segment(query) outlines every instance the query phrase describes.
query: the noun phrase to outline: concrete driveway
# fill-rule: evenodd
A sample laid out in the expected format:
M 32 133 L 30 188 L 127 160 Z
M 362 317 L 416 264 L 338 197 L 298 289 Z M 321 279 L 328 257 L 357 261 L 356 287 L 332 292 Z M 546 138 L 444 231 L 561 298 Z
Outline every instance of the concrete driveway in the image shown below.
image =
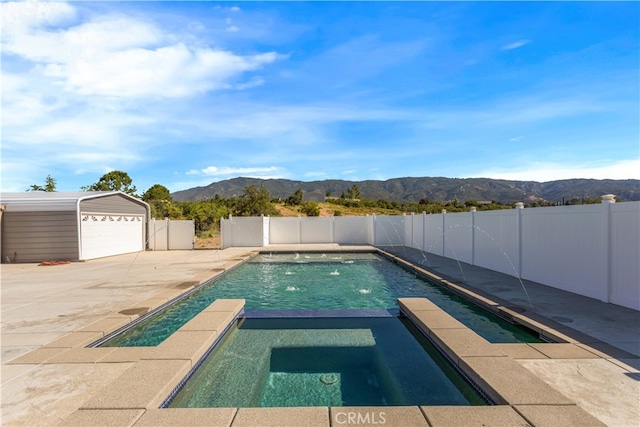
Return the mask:
M 44 364 L 7 364 L 31 351 L 56 342 L 71 333 L 105 318 L 113 319 L 120 315 L 122 324 L 134 319 L 138 314 L 119 314 L 132 307 L 131 313 L 141 313 L 136 308 L 154 306 L 172 298 L 215 275 L 248 254 L 252 248 L 232 248 L 226 250 L 151 252 L 124 255 L 64 265 L 42 266 L 35 264 L 1 264 L 1 300 L 2 424 L 28 426 L 55 425 L 132 365 L 128 362 L 104 364 L 86 363 Z

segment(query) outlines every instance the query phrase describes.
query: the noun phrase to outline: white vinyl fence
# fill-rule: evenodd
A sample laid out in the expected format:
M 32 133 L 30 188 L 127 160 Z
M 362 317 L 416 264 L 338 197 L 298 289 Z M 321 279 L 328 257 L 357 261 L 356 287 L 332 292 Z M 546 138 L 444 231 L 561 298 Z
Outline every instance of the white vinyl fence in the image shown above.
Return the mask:
M 195 225 L 193 220 L 170 220 L 168 219 L 160 220 L 150 219 L 148 226 L 148 249 L 156 251 L 175 250 L 190 250 L 194 248 L 195 232 Z
M 367 244 L 377 246 L 406 246 L 561 289 L 640 311 L 640 202 L 613 203 L 612 198 L 606 198 L 602 204 L 537 208 L 476 212 L 385 216 L 312 218 L 305 217 L 291 218 L 230 218 L 221 222 L 222 247 L 310 243 Z

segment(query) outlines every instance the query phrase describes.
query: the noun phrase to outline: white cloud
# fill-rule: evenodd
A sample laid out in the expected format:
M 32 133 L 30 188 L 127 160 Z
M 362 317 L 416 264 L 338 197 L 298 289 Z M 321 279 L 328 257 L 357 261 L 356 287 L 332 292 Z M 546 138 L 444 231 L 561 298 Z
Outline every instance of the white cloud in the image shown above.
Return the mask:
M 215 10 L 227 11 L 234 12 L 240 12 L 241 10 L 241 8 L 237 6 L 233 6 L 229 7 L 217 5 L 212 8 Z
M 245 90 L 264 84 L 264 79 L 245 75 L 285 57 L 273 52 L 268 52 L 245 55 L 210 46 L 208 41 L 189 33 L 193 28 L 183 28 L 181 33 L 171 33 L 150 18 L 126 16 L 116 11 L 98 14 L 89 8 L 76 10 L 72 4 L 54 2 L 0 3 L 2 10 L 1 42 L 3 67 L 2 77 L 2 189 L 24 190 L 34 174 L 45 176 L 49 173 L 96 173 L 116 168 L 125 170 L 136 165 L 152 162 L 157 153 L 151 149 L 168 142 L 180 124 L 173 111 L 183 111 L 176 98 L 222 89 Z M 156 124 L 160 122 L 173 124 L 162 130 Z
M 118 52 L 103 58 L 91 60 L 76 60 L 62 72 L 67 75 L 67 85 L 85 95 L 99 95 L 128 97 L 147 96 L 178 97 L 230 87 L 227 80 L 245 71 L 255 70 L 265 64 L 275 61 L 279 56 L 274 53 L 268 53 L 242 57 L 226 51 L 213 51 L 209 49 L 189 49 L 186 45 L 179 44 L 151 50 L 138 48 Z
M 19 32 L 32 27 L 56 25 L 72 21 L 76 16 L 75 9 L 67 3 L 61 2 L 47 2 L 28 1 L 24 2 L 4 2 L 0 4 L 0 8 L 2 15 L 2 38 L 11 37 Z
M 285 169 L 278 167 L 251 167 L 239 168 L 210 166 L 206 168 L 198 170 L 190 170 L 185 174 L 194 178 L 189 180 L 179 181 L 167 184 L 168 188 L 173 192 L 207 185 L 220 180 L 229 179 L 237 177 L 268 179 L 282 179 L 289 178 L 289 174 Z
M 530 43 L 532 41 L 524 39 L 526 40 L 521 40 L 505 45 L 501 47 L 501 50 L 511 50 L 519 48 Z
M 186 172 L 187 175 L 223 176 L 234 175 L 249 177 L 256 175 L 264 178 L 266 174 L 281 177 L 280 173 L 282 169 L 274 166 L 268 167 L 247 167 L 243 168 L 223 167 L 210 166 L 206 168 L 197 170 L 191 170 Z
M 174 34 L 166 34 L 153 23 L 112 14 L 96 17 L 79 25 L 55 28 L 51 26 L 74 16 L 74 9 L 66 4 L 47 3 L 41 7 L 28 2 L 2 4 L 9 24 L 2 32 L 2 52 L 15 54 L 38 65 L 32 70 L 41 70 L 42 75 L 51 79 L 68 90 L 84 95 L 98 95 L 131 98 L 148 96 L 171 97 L 182 97 L 213 90 L 232 88 L 231 82 L 244 73 L 255 70 L 285 57 L 274 52 L 269 52 L 250 55 L 239 55 L 232 52 L 203 46 L 191 46 Z M 33 17 L 27 18 L 34 8 L 38 10 Z
M 620 161 L 612 161 L 600 164 L 565 164 L 537 162 L 532 162 L 520 165 L 510 165 L 510 171 L 496 169 L 485 170 L 470 177 L 485 177 L 497 179 L 546 182 L 558 180 L 584 178 L 589 179 L 613 179 L 617 180 L 630 179 L 640 179 L 640 160 L 622 160 Z

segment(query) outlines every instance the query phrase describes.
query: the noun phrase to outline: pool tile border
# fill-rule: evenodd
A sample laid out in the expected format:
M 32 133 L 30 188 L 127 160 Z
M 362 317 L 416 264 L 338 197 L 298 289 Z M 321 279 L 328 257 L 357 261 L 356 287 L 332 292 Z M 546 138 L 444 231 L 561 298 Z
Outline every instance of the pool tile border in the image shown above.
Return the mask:
M 222 268 L 218 267 L 197 277 L 196 280 L 182 282 L 173 289 L 164 291 L 148 299 L 129 306 L 116 314 L 100 320 L 94 323 L 103 322 L 110 317 L 119 317 L 124 319 L 128 319 L 125 324 L 107 331 L 103 331 L 103 335 L 87 345 L 90 347 L 97 347 L 108 340 L 142 321 L 147 317 L 152 315 L 177 301 L 186 297 L 219 276 L 236 267 L 241 264 L 244 260 L 250 259 L 256 256 L 258 252 L 250 252 L 242 261 L 232 260 L 225 262 L 228 266 Z M 97 328 L 90 325 L 91 329 Z
M 145 412 L 135 424 L 136 427 L 186 426 L 229 427 L 237 413 L 237 408 L 168 408 L 166 409 L 150 409 Z
M 430 427 L 419 406 L 394 406 L 382 407 L 378 406 L 368 407 L 361 407 L 330 407 L 331 426 L 352 425 L 403 426 L 420 427 Z
M 507 405 L 496 405 L 492 406 L 471 406 L 467 407 L 447 406 L 422 406 L 420 407 L 431 427 L 457 427 L 480 426 L 498 426 L 521 427 L 529 427 L 530 425 L 522 416 L 511 407 Z
M 504 344 L 491 344 L 469 329 L 462 333 L 463 329 L 454 329 L 438 328 L 426 318 L 425 311 L 414 310 L 424 304 L 412 298 L 400 298 L 398 302 L 402 314 L 408 317 L 432 342 L 441 351 L 447 355 L 468 378 L 499 406 L 508 405 L 531 425 L 545 425 L 550 419 L 540 415 L 534 423 L 531 415 L 538 413 L 527 409 L 535 406 L 542 410 L 552 410 L 562 422 L 557 425 L 590 425 L 599 426 L 604 424 L 580 408 L 571 400 L 540 379 L 502 351 Z M 542 343 L 544 344 L 524 344 L 539 353 L 543 347 L 554 356 L 577 349 L 584 351 L 583 356 L 590 354 L 589 358 L 599 359 L 600 357 L 579 347 L 568 350 L 567 344 Z M 477 342 L 484 341 L 485 345 L 495 350 L 495 354 L 483 354 L 487 347 L 470 345 L 469 340 Z M 447 412 L 452 418 L 439 425 L 464 425 L 464 417 L 459 421 L 463 424 L 448 423 L 455 418 L 457 411 Z M 542 358 L 553 358 L 548 354 L 541 353 Z M 548 349 L 560 348 L 554 352 Z M 524 352 L 521 344 L 519 351 Z M 450 316 L 443 312 L 443 317 Z
M 176 382 L 186 375 L 191 366 L 189 360 L 173 359 L 167 360 L 140 360 L 109 384 L 97 395 L 90 399 L 81 406 L 80 410 L 87 409 L 148 409 L 157 408 Z
M 386 425 L 455 425 L 456 420 L 467 420 L 474 417 L 489 423 L 507 420 L 510 425 L 533 425 L 530 407 L 551 408 L 563 420 L 574 420 L 587 425 L 602 425 L 597 420 L 520 365 L 513 359 L 464 326 L 448 318 L 449 314 L 435 308 L 429 300 L 420 298 L 403 298 L 397 300 L 402 314 L 408 317 L 442 351 L 449 355 L 458 368 L 495 401 L 498 405 L 486 407 L 417 407 L 335 407 L 273 408 L 207 408 L 202 410 L 188 409 L 188 418 L 193 425 L 216 425 L 212 416 L 224 425 L 235 427 L 259 425 L 321 426 L 340 425 L 355 419 L 361 425 L 380 425 L 383 420 Z M 162 345 L 150 349 L 145 356 L 67 419 L 70 423 L 103 418 L 106 411 L 127 411 L 118 415 L 119 420 L 131 415 L 132 425 L 150 425 L 165 426 L 174 425 L 179 413 L 174 408 L 158 409 L 165 396 L 176 391 L 174 384 L 184 383 L 195 359 L 201 360 L 202 347 L 211 348 L 218 337 L 217 331 L 226 322 L 228 327 L 242 311 L 244 300 L 218 300 L 192 320 L 191 326 L 200 324 L 206 318 L 215 318 L 221 323 L 212 325 L 203 330 L 183 330 L 186 325 L 165 341 L 167 349 L 184 348 L 180 354 L 168 355 L 161 350 Z M 183 333 L 195 338 L 189 346 L 178 343 Z M 143 414 L 134 419 L 133 410 L 144 410 Z M 538 421 L 544 424 L 545 418 L 541 417 Z M 169 342 L 176 335 L 175 342 Z
M 523 307 L 519 307 L 466 285 L 457 284 L 451 281 L 388 252 L 378 248 L 377 253 L 410 270 L 427 278 L 434 283 L 450 290 L 468 300 L 511 322 L 524 326 L 538 333 L 542 339 L 550 342 L 541 345 L 569 343 L 595 354 L 597 358 L 618 358 L 639 359 L 634 355 L 553 320 L 540 315 Z M 411 304 L 422 304 L 430 308 L 422 308 L 422 310 L 440 310 L 434 303 L 414 302 Z M 575 349 L 576 354 L 586 355 Z M 415 308 L 411 306 L 407 308 Z
M 158 409 L 161 402 L 182 381 L 204 346 L 191 347 L 192 355 L 187 359 L 187 351 L 176 359 L 154 359 L 153 353 L 158 347 L 119 348 L 107 349 L 80 347 L 88 335 L 66 336 L 51 344 L 67 347 L 43 347 L 15 359 L 11 363 L 82 363 L 134 363 L 134 365 L 58 425 L 92 425 L 165 426 L 176 425 L 176 420 L 188 421 L 190 425 L 216 425 L 236 427 L 246 425 L 320 426 L 341 425 L 334 417 L 339 411 L 349 409 L 366 417 L 367 411 L 384 411 L 389 417 L 386 425 L 411 425 L 404 422 L 410 417 L 423 425 L 471 425 L 476 421 L 491 425 L 521 425 L 546 425 L 550 420 L 567 425 L 604 425 L 514 361 L 519 358 L 557 358 L 569 354 L 579 354 L 587 358 L 625 357 L 635 360 L 634 356 L 587 336 L 583 337 L 560 323 L 557 329 L 549 328 L 546 319 L 540 321 L 525 310 L 520 311 L 437 276 L 406 261 L 371 247 L 363 252 L 374 252 L 391 258 L 468 298 L 491 311 L 529 327 L 557 340 L 574 346 L 549 350 L 554 344 L 539 344 L 537 348 L 528 344 L 492 344 L 461 331 L 465 329 L 438 312 L 443 311 L 425 298 L 403 299 L 404 313 L 417 319 L 416 326 L 445 353 L 449 352 L 454 362 L 467 376 L 480 383 L 495 397 L 497 405 L 482 407 L 465 406 L 379 407 L 332 408 L 322 407 L 290 408 L 238 408 Z M 104 318 L 75 332 L 94 332 L 105 336 L 139 315 L 118 313 Z M 155 309 L 197 288 L 190 284 L 173 297 L 170 290 L 130 307 Z M 242 310 L 243 304 L 219 300 L 200 313 L 224 312 L 233 313 L 233 320 Z M 213 277 L 255 256 L 259 252 L 252 252 L 245 257 L 239 257 L 228 262 L 229 267 L 215 269 Z M 520 376 L 519 386 L 524 390 L 512 390 L 518 387 L 505 372 Z M 220 337 L 217 333 L 210 333 L 205 340 L 210 346 Z M 531 380 L 536 382 L 534 397 L 527 398 Z M 212 273 L 199 280 L 200 285 L 212 279 Z M 358 425 L 380 425 L 369 415 L 371 422 Z M 471 339 L 474 345 L 458 342 Z M 199 326 L 193 326 L 197 330 L 181 332 L 199 332 Z M 89 354 L 96 350 L 95 357 Z M 461 348 L 462 355 L 456 353 Z
M 95 410 L 78 410 L 62 421 L 58 426 L 71 427 L 81 427 L 94 426 L 109 427 L 132 426 L 146 412 L 142 409 L 97 409 Z
M 238 408 L 236 416 L 230 426 L 237 427 L 275 426 L 280 427 L 325 427 L 329 426 L 329 409 L 326 407 L 295 407 L 281 408 Z

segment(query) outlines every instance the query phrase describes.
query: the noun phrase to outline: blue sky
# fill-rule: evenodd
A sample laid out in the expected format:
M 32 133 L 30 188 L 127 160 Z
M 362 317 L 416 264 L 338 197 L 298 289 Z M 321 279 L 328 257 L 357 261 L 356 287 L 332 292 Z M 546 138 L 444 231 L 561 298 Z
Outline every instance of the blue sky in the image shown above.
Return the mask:
M 176 191 L 240 176 L 302 180 L 381 180 L 409 176 L 481 177 L 543 181 L 572 178 L 621 179 L 640 178 L 639 2 L 149 2 L 2 3 L 2 190 L 20 192 L 52 175 L 61 191 L 77 191 L 111 170 L 126 170 L 141 193 L 156 182 Z

